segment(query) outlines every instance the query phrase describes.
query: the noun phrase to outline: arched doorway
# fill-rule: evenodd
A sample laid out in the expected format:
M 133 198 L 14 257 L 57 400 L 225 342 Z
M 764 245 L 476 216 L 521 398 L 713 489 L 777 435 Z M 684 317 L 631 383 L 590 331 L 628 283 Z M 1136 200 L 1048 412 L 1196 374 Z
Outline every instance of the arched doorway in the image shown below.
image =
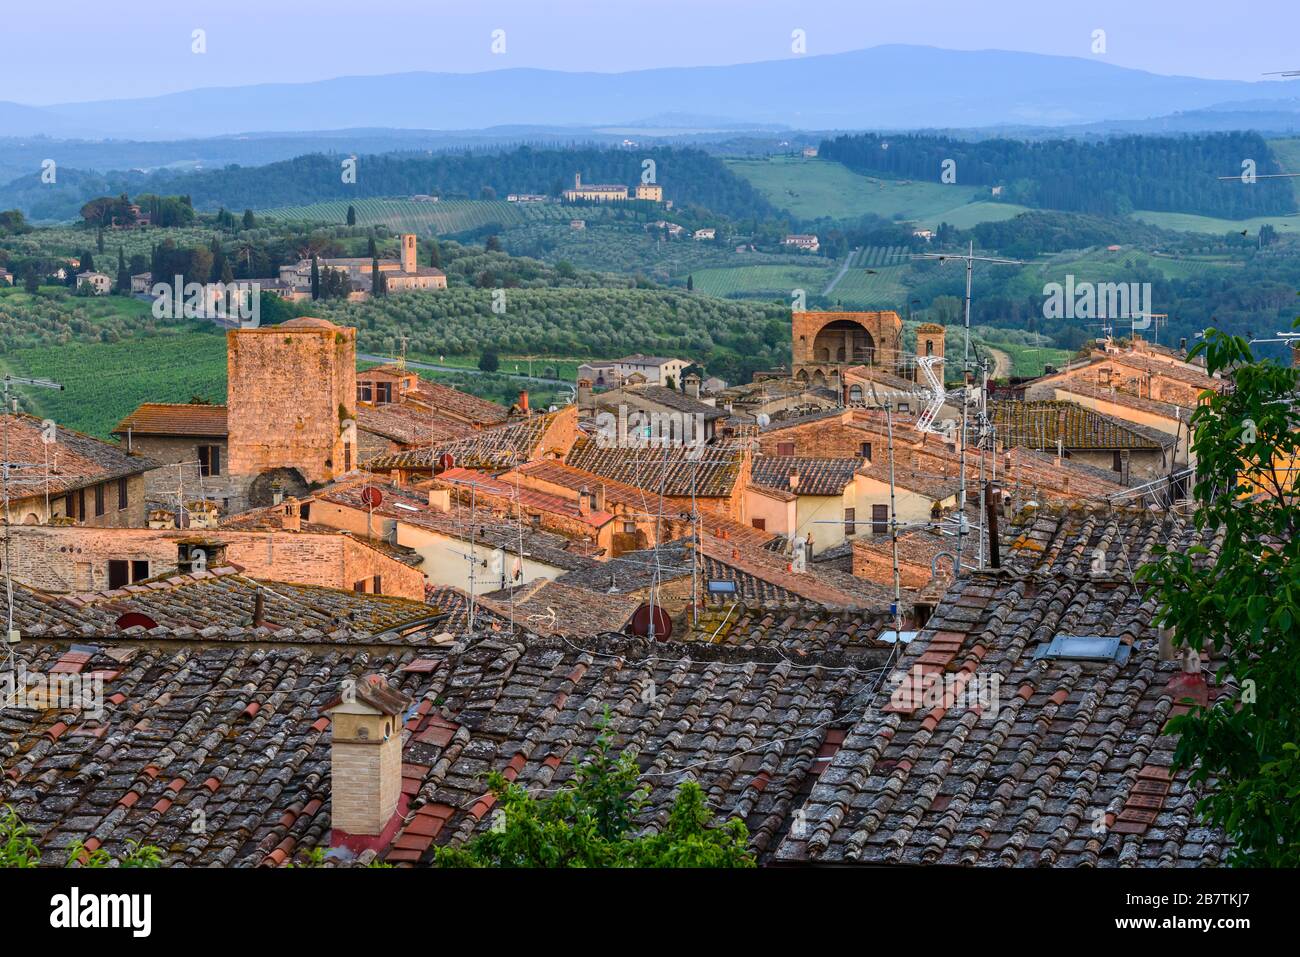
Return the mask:
M 813 345 L 813 353 L 818 361 L 838 363 L 852 363 L 875 364 L 875 342 L 867 329 L 855 322 L 841 319 L 830 322 L 817 333 Z
M 279 490 L 283 496 L 303 497 L 309 490 L 308 484 L 299 471 L 293 468 L 276 468 L 258 475 L 249 486 L 247 502 L 249 509 L 269 506 L 275 503 L 274 493 Z

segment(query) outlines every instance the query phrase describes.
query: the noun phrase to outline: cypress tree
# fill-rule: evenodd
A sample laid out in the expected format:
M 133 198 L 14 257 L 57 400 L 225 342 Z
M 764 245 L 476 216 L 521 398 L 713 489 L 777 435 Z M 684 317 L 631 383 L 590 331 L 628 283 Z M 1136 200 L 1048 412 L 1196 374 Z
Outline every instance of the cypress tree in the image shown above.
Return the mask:
M 317 257 L 313 255 L 312 260 L 310 281 L 311 285 L 311 297 L 313 301 L 318 300 L 320 295 L 320 277 L 319 266 Z

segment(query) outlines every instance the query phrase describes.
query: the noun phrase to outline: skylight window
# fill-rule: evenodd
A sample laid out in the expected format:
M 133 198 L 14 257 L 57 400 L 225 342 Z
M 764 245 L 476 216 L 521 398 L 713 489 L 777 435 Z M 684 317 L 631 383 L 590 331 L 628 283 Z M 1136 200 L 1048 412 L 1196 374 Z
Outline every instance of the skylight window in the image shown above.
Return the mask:
M 1035 660 L 1043 659 L 1097 662 L 1115 662 L 1122 665 L 1129 659 L 1130 647 L 1117 637 L 1067 635 L 1056 635 L 1049 643 L 1040 643 L 1034 655 Z

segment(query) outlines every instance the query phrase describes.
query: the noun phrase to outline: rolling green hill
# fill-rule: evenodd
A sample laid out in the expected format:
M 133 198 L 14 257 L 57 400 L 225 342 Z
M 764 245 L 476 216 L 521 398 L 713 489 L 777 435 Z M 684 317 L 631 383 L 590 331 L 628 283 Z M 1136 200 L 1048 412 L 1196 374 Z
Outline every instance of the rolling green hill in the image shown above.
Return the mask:
M 1270 224 L 1276 227 L 1279 232 L 1300 234 L 1300 215 L 1285 215 L 1263 216 L 1240 220 L 1235 220 L 1184 213 L 1138 210 L 1131 214 L 1133 218 L 1145 223 L 1163 228 L 1177 231 L 1216 234 L 1246 230 L 1252 234 L 1257 233 L 1261 226 Z
M 890 219 L 912 221 L 931 228 L 945 221 L 965 229 L 979 222 L 1007 219 L 1025 211 L 1025 207 L 989 201 L 989 188 L 887 179 L 855 173 L 839 163 L 818 159 L 772 157 L 767 159 L 738 159 L 725 161 L 728 168 L 751 182 L 773 206 L 786 210 L 799 219 L 812 220 L 821 218 L 852 219 L 871 214 Z
M 262 210 L 259 215 L 270 220 L 297 222 L 345 223 L 349 204 L 355 208 L 358 226 L 384 225 L 395 232 L 415 232 L 422 235 L 458 233 L 496 223 L 505 228 L 539 222 L 567 220 L 580 213 L 556 204 L 521 204 L 498 200 L 443 200 L 436 202 L 417 201 L 407 198 L 359 199 L 352 202 L 337 201 Z

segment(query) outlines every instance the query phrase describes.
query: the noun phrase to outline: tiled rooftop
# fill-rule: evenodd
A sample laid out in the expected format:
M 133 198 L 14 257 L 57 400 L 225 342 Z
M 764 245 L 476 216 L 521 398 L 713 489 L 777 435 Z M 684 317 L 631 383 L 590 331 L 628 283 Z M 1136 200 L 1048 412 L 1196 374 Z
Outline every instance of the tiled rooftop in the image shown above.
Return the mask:
M 519 553 L 521 540 L 524 556 L 567 570 L 585 568 L 596 563 L 592 555 L 596 551 L 592 543 L 533 528 L 529 523 L 506 518 L 503 514 L 482 504 L 472 505 L 454 498 L 446 512 L 429 505 L 427 497 L 412 493 L 409 489 L 386 483 L 370 482 L 342 482 L 316 492 L 314 498 L 392 519 L 468 542 L 472 536 L 474 541 L 500 549 L 512 555 Z M 362 498 L 363 490 L 369 487 L 378 488 L 382 495 L 382 504 L 372 509 Z
M 633 486 L 674 497 L 702 496 L 707 497 L 727 497 L 731 495 L 742 474 L 745 453 L 742 449 L 705 446 L 687 448 L 643 449 L 610 447 L 603 449 L 595 438 L 579 438 L 566 459 L 568 465 Z
M 537 455 L 547 429 L 557 416 L 565 413 L 561 412 L 534 415 L 524 420 L 484 430 L 460 439 L 425 447 L 379 456 L 364 463 L 364 467 L 372 471 L 409 470 L 432 471 L 443 455 L 450 455 L 455 465 L 468 468 L 505 469 L 530 461 Z
M 862 458 L 819 458 L 788 456 L 756 456 L 753 461 L 751 482 L 757 485 L 788 491 L 798 495 L 825 496 L 835 496 L 842 495 L 846 487 L 852 483 L 858 471 L 865 464 Z M 798 475 L 797 487 L 792 479 L 792 475 Z
M 490 635 L 439 648 L 366 650 L 336 647 L 172 646 L 135 642 L 85 646 L 74 654 L 66 644 L 27 642 L 18 651 L 29 672 L 47 672 L 60 662 L 104 677 L 107 699 L 101 720 L 76 711 L 7 709 L 0 713 L 0 796 L 34 829 L 45 864 L 62 865 L 74 840 L 119 856 L 132 839 L 161 846 L 167 865 L 278 866 L 330 841 L 330 721 L 324 710 L 345 679 L 383 673 L 392 690 L 415 700 L 403 732 L 402 826 L 382 855 L 394 864 L 427 861 L 431 845 L 463 842 L 490 824 L 486 774 L 494 769 L 533 791 L 563 787 L 573 773 L 572 761 L 593 743 L 602 711 L 610 709 L 615 750 L 635 753 L 650 789 L 641 824 L 658 827 L 686 773 L 700 783 L 719 818 L 738 816 L 748 824 L 753 850 L 763 858 L 786 829 L 803 787 L 819 770 L 828 721 L 864 688 L 868 677 L 836 655 L 810 655 L 796 664 L 773 651 L 698 645 L 650 645 L 634 639 L 518 639 Z
M 144 403 L 113 428 L 113 434 L 125 437 L 129 431 L 133 435 L 221 438 L 228 434 L 226 406 L 195 403 L 176 404 L 166 403 Z
M 439 443 L 457 440 L 474 434 L 475 430 L 472 425 L 416 406 L 391 403 L 372 405 L 360 403 L 356 410 L 358 428 L 384 437 L 404 445 Z
M 397 629 L 381 641 L 424 643 L 444 628 L 418 624 L 440 612 L 426 604 L 394 596 L 365 594 L 322 587 L 252 580 L 230 567 L 168 577 L 109 591 L 54 596 L 15 583 L 15 625 L 26 638 L 106 638 L 118 635 L 123 629 L 116 624 L 125 614 L 144 615 L 162 630 L 149 632 L 157 637 L 205 641 L 230 640 L 372 642 L 381 631 Z M 263 609 L 262 623 L 255 627 L 254 614 L 260 591 Z
M 1137 559 L 1158 541 L 1186 544 L 1191 535 L 1176 519 L 1141 511 L 1042 509 L 1029 520 L 1026 540 L 1037 542 L 1035 572 L 975 572 L 950 589 L 921 634 L 905 648 L 894 672 L 903 677 L 915 669 L 966 684 L 998 676 L 997 691 L 979 703 L 925 698 L 911 678 L 890 682 L 852 716 L 840 747 L 803 806 L 805 826 L 786 835 L 777 854 L 779 861 L 833 864 L 934 864 L 990 866 L 1196 866 L 1217 864 L 1224 853 L 1224 835 L 1197 822 L 1193 808 L 1199 794 L 1188 786 L 1188 771 L 1171 772 L 1175 740 L 1163 730 L 1184 697 L 1216 693 L 1175 662 L 1160 660 L 1152 618 L 1157 602 L 1143 594 L 1122 565 L 1119 573 L 1078 573 L 1073 561 L 1109 535 Z M 1113 637 L 1129 647 L 1127 662 L 1033 659 L 1036 648 L 1059 634 Z M 894 688 L 915 689 L 913 699 L 893 695 Z
M 9 460 L 14 465 L 9 470 L 10 496 L 17 499 L 47 492 L 53 495 L 140 473 L 159 467 L 159 463 L 141 455 L 128 454 L 124 447 L 58 426 L 54 433 L 54 442 L 47 444 L 42 440 L 43 428 L 41 419 L 21 413 L 0 413 L 0 428 L 4 428 Z
M 1069 401 L 994 401 L 988 403 L 999 446 L 1022 446 L 1043 450 L 1056 450 L 1058 439 L 1065 449 L 1122 450 L 1153 450 L 1170 447 L 1176 442 L 1173 436 L 1126 422 Z

